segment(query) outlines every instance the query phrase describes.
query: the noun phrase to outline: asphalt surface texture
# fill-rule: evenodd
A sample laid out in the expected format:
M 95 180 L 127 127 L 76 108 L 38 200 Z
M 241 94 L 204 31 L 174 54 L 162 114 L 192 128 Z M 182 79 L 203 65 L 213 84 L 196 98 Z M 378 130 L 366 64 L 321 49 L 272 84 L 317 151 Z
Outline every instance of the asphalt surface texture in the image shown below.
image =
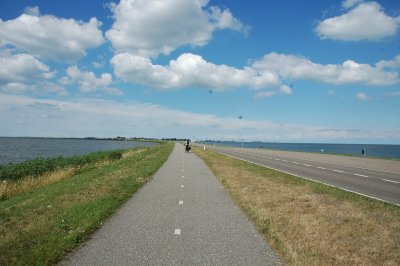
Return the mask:
M 380 159 L 356 157 L 333 155 L 283 151 L 278 151 L 263 149 L 210 146 L 205 146 L 209 149 L 212 149 L 222 154 L 287 173 L 333 186 L 365 196 L 394 204 L 400 206 L 400 161 Z
M 282 265 L 281 260 L 268 245 L 249 220 L 233 202 L 227 193 L 206 165 L 194 153 L 185 153 L 183 145 L 177 143 L 172 153 L 166 162 L 146 185 L 141 189 L 82 246 L 74 252 L 61 264 L 66 265 L 247 265 Z

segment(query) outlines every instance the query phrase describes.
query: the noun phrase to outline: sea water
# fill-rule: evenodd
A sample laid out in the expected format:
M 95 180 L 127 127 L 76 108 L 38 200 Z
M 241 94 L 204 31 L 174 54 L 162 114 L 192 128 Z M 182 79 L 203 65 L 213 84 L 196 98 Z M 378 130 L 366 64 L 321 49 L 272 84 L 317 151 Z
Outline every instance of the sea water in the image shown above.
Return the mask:
M 20 138 L 0 137 L 0 165 L 3 165 L 11 163 L 16 163 L 35 158 L 42 157 L 47 158 L 61 156 L 66 157 L 87 154 L 92 152 L 108 150 L 126 149 L 136 147 L 145 147 L 153 145 L 155 143 L 128 141 L 106 140 L 80 139 L 68 139 L 46 138 Z

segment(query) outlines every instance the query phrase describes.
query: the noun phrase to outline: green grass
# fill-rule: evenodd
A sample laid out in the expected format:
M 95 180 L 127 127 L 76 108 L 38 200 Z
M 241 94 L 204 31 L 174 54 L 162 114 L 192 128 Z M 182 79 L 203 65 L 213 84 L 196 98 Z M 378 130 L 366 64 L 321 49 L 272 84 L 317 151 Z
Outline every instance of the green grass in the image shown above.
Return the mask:
M 11 198 L 0 202 L 0 251 L 0 265 L 50 265 L 58 262 L 70 251 L 84 241 L 92 233 L 101 226 L 105 219 L 113 213 L 143 185 L 149 177 L 155 173 L 160 166 L 164 163 L 172 149 L 174 143 L 163 143 L 147 149 L 134 156 L 116 161 L 112 164 L 93 169 L 86 170 L 76 175 L 58 182 Z
M 67 167 L 78 167 L 87 166 L 95 163 L 100 161 L 109 160 L 119 160 L 122 156 L 123 150 L 116 150 L 112 151 L 104 151 L 96 152 L 81 156 L 76 156 L 64 158 L 65 157 L 47 158 L 38 158 L 26 161 L 21 163 L 2 166 L 0 166 L 0 180 L 15 180 L 24 178 L 28 176 L 32 176 L 35 177 L 43 174 L 47 172 L 51 172 L 57 170 Z

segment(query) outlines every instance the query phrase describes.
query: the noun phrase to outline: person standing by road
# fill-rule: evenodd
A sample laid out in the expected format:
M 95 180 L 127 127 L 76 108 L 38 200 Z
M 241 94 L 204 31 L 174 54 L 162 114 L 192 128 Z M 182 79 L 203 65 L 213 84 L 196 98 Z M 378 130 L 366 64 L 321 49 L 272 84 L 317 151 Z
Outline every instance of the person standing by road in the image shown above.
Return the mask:
M 362 149 L 361 153 L 363 157 L 366 157 L 366 153 L 365 148 L 362 148 Z

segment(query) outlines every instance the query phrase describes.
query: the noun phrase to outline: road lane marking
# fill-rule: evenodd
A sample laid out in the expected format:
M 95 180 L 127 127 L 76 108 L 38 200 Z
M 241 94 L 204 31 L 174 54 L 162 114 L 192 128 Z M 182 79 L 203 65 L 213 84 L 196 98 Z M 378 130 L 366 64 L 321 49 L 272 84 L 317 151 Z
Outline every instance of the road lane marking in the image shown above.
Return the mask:
M 299 175 L 282 170 L 277 169 L 269 166 L 258 163 L 257 163 L 244 159 L 228 154 L 222 153 L 224 152 L 216 151 L 219 153 L 229 157 L 233 158 L 250 163 L 256 165 L 273 170 L 291 175 L 308 180 L 314 182 L 332 187 L 363 196 L 365 197 L 374 199 L 380 201 L 396 205 L 396 206 L 400 206 L 400 204 L 399 204 L 385 200 L 381 198 L 376 197 L 365 194 L 348 189 L 340 187 L 327 183 L 309 178 Z
M 177 228 L 179 229 L 175 229 L 174 234 L 175 235 L 181 235 L 181 229 Z
M 326 170 L 326 168 L 320 167 L 315 167 L 322 170 Z
M 383 170 L 374 169 L 365 167 L 354 166 L 348 165 L 342 165 L 333 163 L 323 162 L 307 159 L 303 159 L 301 160 L 317 163 L 321 163 L 333 165 L 338 166 L 343 166 L 351 168 L 361 169 L 366 170 L 378 172 L 388 173 L 398 175 L 400 175 L 400 172 L 387 171 Z M 220 149 L 228 152 L 244 153 L 243 154 L 245 153 L 237 151 L 234 149 Z M 275 158 L 267 157 L 269 159 L 273 159 Z M 246 153 L 247 155 L 251 155 L 252 154 Z M 214 149 L 217 151 L 218 151 L 218 149 Z M 222 152 L 221 150 L 220 152 Z
M 184 185 L 179 186 L 182 188 L 184 188 Z
M 389 182 L 394 183 L 400 184 L 400 182 L 398 181 L 391 180 L 385 179 L 381 179 L 381 180 Z
M 184 178 L 184 175 L 182 175 L 182 178 Z
M 181 205 L 183 204 L 183 200 L 179 200 L 178 204 Z
M 296 162 L 292 162 L 293 164 L 297 164 L 298 165 L 300 163 Z
M 354 175 L 362 177 L 366 177 L 366 178 L 370 176 L 360 174 L 354 173 Z
M 340 173 L 344 173 L 344 171 L 332 169 L 332 171 Z
M 312 167 L 311 165 L 306 164 L 302 164 L 303 166 Z
M 284 162 L 289 162 L 286 160 L 281 160 Z

